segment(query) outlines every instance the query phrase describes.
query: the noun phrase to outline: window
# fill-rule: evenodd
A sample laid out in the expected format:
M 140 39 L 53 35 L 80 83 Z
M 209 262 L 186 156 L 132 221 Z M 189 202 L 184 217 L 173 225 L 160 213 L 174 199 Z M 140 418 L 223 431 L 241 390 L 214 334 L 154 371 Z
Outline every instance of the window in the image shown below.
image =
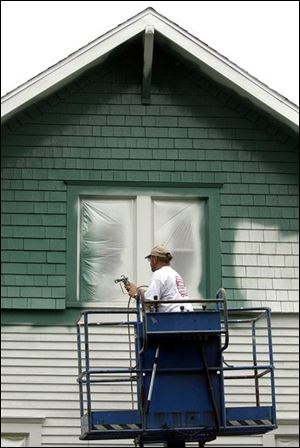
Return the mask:
M 107 295 L 114 297 L 116 293 L 113 279 L 118 278 L 123 271 L 133 279 L 133 257 L 134 253 L 133 249 L 135 245 L 134 236 L 134 215 L 135 201 L 132 199 L 112 199 L 81 197 L 80 203 L 79 252 L 79 282 L 78 295 L 82 301 L 86 302 L 90 301 L 105 300 Z
M 206 239 L 205 218 L 205 201 L 198 199 L 178 199 L 173 200 L 163 199 L 154 199 L 153 203 L 154 243 L 162 242 L 172 249 L 174 259 L 173 266 L 182 276 L 188 286 L 189 296 L 192 298 L 204 298 L 206 295 L 206 274 L 205 270 L 207 256 L 205 244 Z
M 10 434 L 2 433 L 1 436 L 1 447 L 24 447 L 28 446 L 28 441 L 27 434 Z
M 1 447 L 38 447 L 42 446 L 42 428 L 45 418 L 43 417 L 2 417 L 1 420 Z
M 114 279 L 124 274 L 139 285 L 147 285 L 151 275 L 148 264 L 144 259 L 153 245 L 161 243 L 167 245 L 173 252 L 172 266 L 183 276 L 191 298 L 205 298 L 214 295 L 220 284 L 220 263 L 218 237 L 219 233 L 218 204 L 218 190 L 198 191 L 187 189 L 153 189 L 140 188 L 138 194 L 130 188 L 124 188 L 122 192 L 112 187 L 101 188 L 70 186 L 68 190 L 69 215 L 68 224 L 68 296 L 70 305 L 89 303 L 99 303 L 103 306 L 125 306 L 124 298 L 119 286 L 114 283 Z

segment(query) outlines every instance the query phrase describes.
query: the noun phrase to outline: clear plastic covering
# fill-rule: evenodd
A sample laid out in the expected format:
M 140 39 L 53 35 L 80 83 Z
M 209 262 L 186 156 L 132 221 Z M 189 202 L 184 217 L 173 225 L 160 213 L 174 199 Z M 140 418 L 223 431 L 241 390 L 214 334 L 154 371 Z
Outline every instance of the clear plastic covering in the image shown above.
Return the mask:
M 8 434 L 4 434 L 2 435 L 1 436 L 1 447 L 24 447 L 28 446 L 26 442 L 27 441 L 27 437 L 24 435 L 18 435 Z
M 124 274 L 139 285 L 148 283 L 151 275 L 149 264 L 143 259 L 153 245 L 161 243 L 167 245 L 175 256 L 170 265 L 184 278 L 190 298 L 200 298 L 205 297 L 206 290 L 205 247 L 205 202 L 197 199 L 180 199 L 154 198 L 144 195 L 137 200 L 133 198 L 122 199 L 114 198 L 81 198 L 80 217 L 80 248 L 79 297 L 82 302 L 99 301 L 109 303 L 113 299 L 119 299 L 124 303 L 124 298 L 119 286 L 115 284 L 114 280 Z
M 133 248 L 134 250 L 133 237 L 133 200 L 129 199 L 81 199 L 81 206 L 80 233 L 80 301 L 97 301 L 105 299 L 108 300 L 116 296 L 116 292 L 120 296 L 120 288 L 114 284 L 114 279 L 124 273 L 132 277 Z
M 174 200 L 154 199 L 153 204 L 154 230 L 154 239 L 155 244 L 163 243 L 170 248 L 174 257 L 171 263 L 173 268 L 182 276 L 187 287 L 190 298 L 204 298 L 206 290 L 205 267 L 205 202 L 198 200 Z

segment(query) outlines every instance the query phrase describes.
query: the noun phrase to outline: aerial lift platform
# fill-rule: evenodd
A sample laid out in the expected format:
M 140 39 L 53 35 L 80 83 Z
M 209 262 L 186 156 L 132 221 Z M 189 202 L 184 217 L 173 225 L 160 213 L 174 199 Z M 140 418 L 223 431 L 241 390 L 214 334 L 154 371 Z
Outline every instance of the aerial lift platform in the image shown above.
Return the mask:
M 227 309 L 225 289 L 221 288 L 214 299 L 201 300 L 202 309 L 192 312 L 161 313 L 156 311 L 161 301 L 157 301 L 152 311 L 146 311 L 147 306 L 154 303 L 137 297 L 136 308 L 89 310 L 82 312 L 77 324 L 78 357 L 81 427 L 81 440 L 134 439 L 135 446 L 143 447 L 149 444 L 161 443 L 168 447 L 183 448 L 186 442 L 196 442 L 201 447 L 220 436 L 263 434 L 276 428 L 275 394 L 271 328 L 271 313 L 269 308 L 237 308 Z M 100 327 L 127 327 L 129 340 L 128 349 L 129 367 L 97 367 L 97 361 L 91 354 L 91 347 L 96 347 L 92 340 Z M 97 409 L 93 397 L 94 389 L 98 384 L 126 383 L 131 385 L 132 402 L 127 409 Z M 231 330 L 236 333 L 241 326 L 242 330 L 249 326 L 250 342 L 249 347 L 250 361 L 239 365 L 229 365 L 225 360 L 225 353 L 228 348 Z M 244 406 L 227 405 L 226 388 L 243 381 L 251 382 L 253 402 Z M 265 338 L 267 350 L 262 363 L 258 358 L 257 341 L 263 333 Z M 125 320 L 111 322 L 111 316 L 124 314 Z M 264 384 L 264 393 L 260 394 L 260 382 Z

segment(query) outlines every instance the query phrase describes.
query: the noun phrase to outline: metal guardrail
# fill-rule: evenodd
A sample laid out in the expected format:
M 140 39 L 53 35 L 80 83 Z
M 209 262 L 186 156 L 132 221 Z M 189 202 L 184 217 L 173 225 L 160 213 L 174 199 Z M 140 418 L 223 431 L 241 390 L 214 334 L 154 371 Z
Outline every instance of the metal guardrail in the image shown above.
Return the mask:
M 91 415 L 93 406 L 91 387 L 96 383 L 117 383 L 130 382 L 132 391 L 132 383 L 138 381 L 140 375 L 151 372 L 151 369 L 141 369 L 138 358 L 147 345 L 147 332 L 146 305 L 152 301 L 145 301 L 142 297 L 138 297 L 135 309 L 129 308 L 109 308 L 97 310 L 87 310 L 82 312 L 77 321 L 78 376 L 80 405 L 80 418 L 87 416 L 88 431 L 93 431 Z M 229 345 L 229 326 L 237 327 L 241 324 L 250 324 L 251 328 L 252 365 L 248 366 L 242 365 L 230 365 L 226 364 L 221 367 L 208 367 L 208 371 L 218 370 L 224 380 L 249 379 L 254 379 L 255 387 L 255 400 L 257 408 L 261 405 L 259 381 L 263 376 L 270 375 L 271 401 L 273 424 L 276 425 L 276 413 L 273 356 L 272 349 L 271 320 L 271 310 L 267 308 L 234 308 L 228 309 L 225 290 L 222 288 L 217 292 L 216 299 L 189 300 L 190 302 L 204 305 L 203 313 L 205 313 L 207 305 L 215 304 L 215 310 L 220 312 L 223 317 L 221 321 L 222 325 L 221 332 L 223 340 L 221 352 L 225 352 Z M 138 324 L 143 325 L 143 340 L 142 347 L 137 346 L 134 352 L 129 335 L 129 351 L 131 357 L 136 357 L 136 365 L 123 368 L 95 368 L 91 366 L 90 351 L 90 338 L 89 329 L 93 327 L 128 327 L 128 336 L 132 330 L 136 334 Z M 257 325 L 262 319 L 266 319 L 268 358 L 268 363 L 259 363 L 257 353 Z M 127 320 L 104 322 L 96 322 L 90 319 L 91 316 L 95 317 L 114 314 L 127 315 Z M 175 369 L 156 367 L 156 374 L 166 374 L 172 372 L 202 371 L 206 369 Z M 251 374 L 234 374 L 224 375 L 224 373 L 239 372 L 253 371 Z M 223 413 L 225 417 L 224 427 L 226 431 L 226 408 L 224 399 L 223 404 Z M 132 393 L 132 409 L 139 398 L 134 399 Z M 166 301 L 157 301 L 157 303 L 166 303 Z M 116 376 L 110 379 L 106 378 L 112 375 Z M 183 303 L 179 299 L 177 303 Z

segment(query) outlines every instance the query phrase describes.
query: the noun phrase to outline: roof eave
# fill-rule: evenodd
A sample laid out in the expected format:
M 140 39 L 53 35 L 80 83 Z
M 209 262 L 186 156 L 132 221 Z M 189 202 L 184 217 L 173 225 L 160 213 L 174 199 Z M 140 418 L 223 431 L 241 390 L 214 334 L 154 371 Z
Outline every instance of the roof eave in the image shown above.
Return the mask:
M 147 25 L 147 15 L 141 15 L 138 20 L 134 18 L 120 25 L 87 45 L 41 73 L 7 94 L 1 98 L 1 121 L 4 122 L 13 115 L 27 107 L 33 103 L 49 95 L 80 75 L 83 72 L 105 59 L 105 55 L 109 54 L 112 50 L 144 30 Z
M 1 118 L 2 122 L 31 104 L 54 92 L 92 66 L 105 60 L 106 55 L 115 48 L 143 31 L 148 27 L 152 27 L 166 38 L 181 52 L 188 54 L 199 67 L 215 79 L 251 101 L 260 108 L 282 122 L 294 131 L 299 133 L 299 110 L 297 106 L 250 75 L 208 46 L 151 8 L 148 8 L 87 45 L 6 95 L 2 99 Z

